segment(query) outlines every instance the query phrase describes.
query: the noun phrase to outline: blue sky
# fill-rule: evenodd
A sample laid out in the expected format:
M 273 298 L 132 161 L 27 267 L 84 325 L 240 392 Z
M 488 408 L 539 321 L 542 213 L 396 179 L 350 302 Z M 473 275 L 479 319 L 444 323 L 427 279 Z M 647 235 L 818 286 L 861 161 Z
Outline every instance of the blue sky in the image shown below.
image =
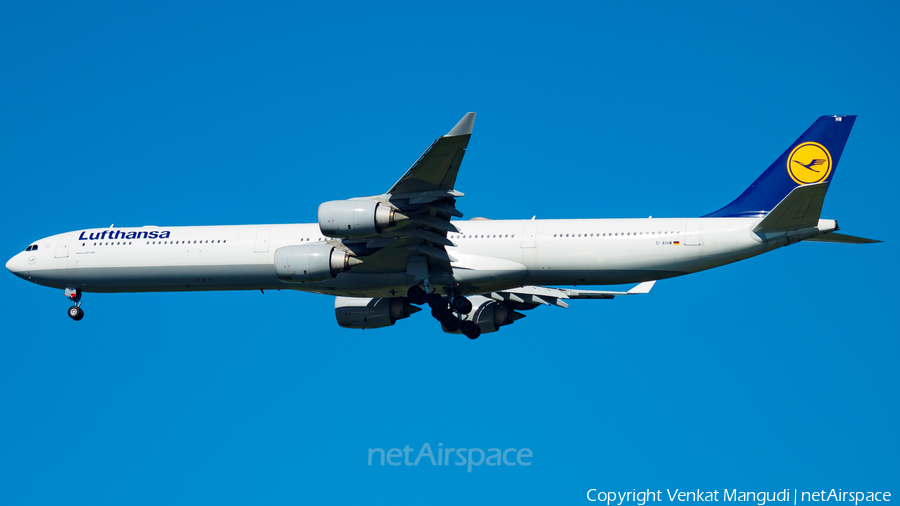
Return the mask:
M 900 464 L 896 241 L 892 235 L 896 187 L 898 13 L 895 3 L 619 3 L 266 3 L 27 3 L 4 4 L 0 18 L 0 157 L 4 226 L 0 248 L 7 259 L 39 237 L 90 227 L 313 222 L 319 202 L 384 192 L 432 142 L 469 110 L 479 113 L 457 188 L 467 194 L 458 204 L 467 217 L 519 218 L 690 217 L 712 212 L 733 199 L 821 114 L 859 114 L 822 213 L 838 220 L 844 232 L 888 241 L 874 246 L 801 244 L 720 269 L 658 283 L 650 295 L 535 310 L 525 319 L 476 341 L 444 334 L 425 312 L 380 331 L 350 331 L 335 325 L 332 298 L 299 293 L 86 294 L 84 321 L 70 322 L 62 293 L 0 274 L 4 320 L 0 349 L 0 504 L 308 503 L 566 503 L 583 501 L 586 490 L 693 488 L 897 490 Z M 367 467 L 367 449 L 424 444 L 473 448 L 529 448 L 535 453 L 530 467 Z

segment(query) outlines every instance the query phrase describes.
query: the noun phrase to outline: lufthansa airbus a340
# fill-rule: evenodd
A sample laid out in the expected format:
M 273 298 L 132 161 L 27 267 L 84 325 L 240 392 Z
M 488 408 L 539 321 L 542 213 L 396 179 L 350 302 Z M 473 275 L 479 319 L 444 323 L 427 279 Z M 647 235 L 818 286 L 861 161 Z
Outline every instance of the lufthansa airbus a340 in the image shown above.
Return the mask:
M 819 219 L 824 200 L 856 116 L 821 116 L 737 199 L 713 213 L 697 218 L 530 220 L 460 220 L 455 183 L 473 128 L 475 113 L 467 113 L 448 134 L 437 139 L 385 194 L 321 203 L 316 224 L 85 229 L 38 239 L 5 264 L 14 275 L 41 285 L 62 289 L 73 304 L 67 312 L 74 321 L 83 319 L 81 301 L 84 293 L 291 289 L 335 296 L 337 324 L 349 328 L 385 328 L 420 310 L 419 305 L 427 304 L 445 332 L 461 333 L 472 339 L 523 318 L 521 311 L 544 305 L 567 307 L 567 299 L 611 299 L 615 296 L 648 293 L 655 281 L 709 269 L 748 258 L 800 241 L 866 243 L 877 241 L 839 234 L 836 220 Z M 626 292 L 602 291 L 545 286 L 611 285 L 640 283 Z

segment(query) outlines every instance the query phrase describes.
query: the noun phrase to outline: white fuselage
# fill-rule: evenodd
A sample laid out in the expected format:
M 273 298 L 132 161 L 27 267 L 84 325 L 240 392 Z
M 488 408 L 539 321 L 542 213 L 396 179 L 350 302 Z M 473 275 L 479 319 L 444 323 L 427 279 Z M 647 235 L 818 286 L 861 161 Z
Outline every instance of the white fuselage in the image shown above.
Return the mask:
M 820 220 L 819 227 L 800 231 L 792 236 L 759 234 L 752 231 L 762 218 L 713 218 L 667 219 L 537 220 L 477 220 L 453 222 L 460 232 L 447 235 L 457 245 L 446 250 L 455 260 L 452 274 L 433 273 L 433 285 L 454 286 L 468 294 L 530 285 L 601 285 L 630 283 L 667 278 L 704 270 L 754 256 L 786 244 L 835 229 L 831 220 Z M 334 279 L 311 283 L 284 283 L 275 275 L 274 252 L 281 247 L 333 240 L 322 236 L 317 224 L 116 228 L 78 231 L 51 236 L 35 242 L 36 250 L 21 252 L 11 259 L 6 267 L 20 277 L 42 285 L 59 288 L 73 287 L 85 292 L 140 292 L 268 289 L 292 289 L 326 294 L 365 297 L 385 297 L 405 295 L 413 277 L 406 272 L 367 272 L 365 264 L 337 275 Z

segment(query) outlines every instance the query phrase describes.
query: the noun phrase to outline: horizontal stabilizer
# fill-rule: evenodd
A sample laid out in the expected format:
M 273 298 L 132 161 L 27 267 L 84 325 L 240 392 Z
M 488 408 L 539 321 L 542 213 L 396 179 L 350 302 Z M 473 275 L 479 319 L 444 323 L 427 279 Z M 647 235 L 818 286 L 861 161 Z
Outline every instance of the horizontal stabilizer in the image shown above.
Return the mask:
M 864 244 L 879 243 L 884 241 L 870 239 L 835 233 L 828 233 L 808 239 L 804 241 L 819 242 L 843 243 L 848 244 Z
M 793 189 L 781 202 L 777 204 L 755 228 L 754 232 L 797 230 L 805 228 L 817 227 L 829 182 L 820 183 L 800 186 Z

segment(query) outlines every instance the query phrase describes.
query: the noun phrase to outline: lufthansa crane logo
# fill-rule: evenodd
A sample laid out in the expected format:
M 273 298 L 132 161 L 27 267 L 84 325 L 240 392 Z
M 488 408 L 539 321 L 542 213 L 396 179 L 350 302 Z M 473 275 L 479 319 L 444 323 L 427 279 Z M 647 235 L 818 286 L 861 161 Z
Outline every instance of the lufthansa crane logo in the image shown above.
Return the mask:
M 815 142 L 806 142 L 800 144 L 793 149 L 787 159 L 787 170 L 791 178 L 797 183 L 802 185 L 807 184 L 817 183 L 826 179 L 830 174 L 832 167 L 832 160 L 830 154 L 826 148 L 820 144 Z

